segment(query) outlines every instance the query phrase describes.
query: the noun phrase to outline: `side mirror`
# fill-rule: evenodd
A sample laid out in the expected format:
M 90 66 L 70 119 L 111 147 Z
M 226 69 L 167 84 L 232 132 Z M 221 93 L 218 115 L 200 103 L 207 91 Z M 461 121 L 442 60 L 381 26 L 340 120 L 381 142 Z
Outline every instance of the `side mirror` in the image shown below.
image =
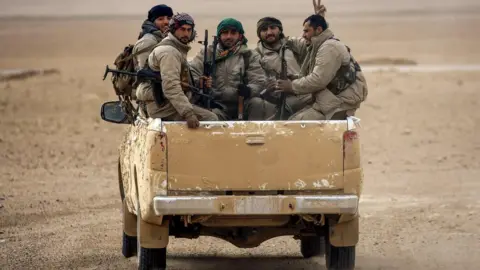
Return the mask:
M 111 101 L 103 104 L 101 108 L 101 117 L 104 121 L 121 124 L 127 124 L 131 121 L 128 120 L 128 116 L 125 111 L 122 105 L 121 101 Z

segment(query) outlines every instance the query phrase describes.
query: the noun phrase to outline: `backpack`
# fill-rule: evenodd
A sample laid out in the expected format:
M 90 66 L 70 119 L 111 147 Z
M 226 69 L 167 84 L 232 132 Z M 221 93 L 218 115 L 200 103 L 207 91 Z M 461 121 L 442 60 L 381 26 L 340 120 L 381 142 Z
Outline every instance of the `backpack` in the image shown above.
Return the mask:
M 114 64 L 117 70 L 131 72 L 135 72 L 135 64 L 133 58 L 134 58 L 133 51 L 134 45 L 130 44 L 125 47 L 121 53 L 115 58 Z M 112 74 L 111 80 L 116 94 L 117 95 L 131 96 L 135 79 L 133 76 L 130 76 L 118 74 Z
M 136 72 L 135 68 L 136 64 L 134 57 L 139 54 L 146 52 L 152 49 L 155 46 L 145 48 L 133 54 L 134 45 L 128 44 L 123 50 L 115 59 L 114 64 L 117 70 L 130 72 L 134 73 Z M 136 78 L 133 76 L 119 74 L 112 74 L 112 83 L 116 94 L 131 97 L 133 89 L 137 86 L 135 84 Z

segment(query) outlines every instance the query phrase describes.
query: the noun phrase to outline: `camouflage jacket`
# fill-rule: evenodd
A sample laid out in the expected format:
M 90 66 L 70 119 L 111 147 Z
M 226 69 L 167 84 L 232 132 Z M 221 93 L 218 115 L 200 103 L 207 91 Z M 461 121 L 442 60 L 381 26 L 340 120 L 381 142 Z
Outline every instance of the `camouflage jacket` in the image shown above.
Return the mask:
M 158 117 L 166 117 L 177 113 L 183 117 L 193 113 L 193 107 L 189 100 L 190 98 L 189 87 L 184 84 L 191 84 L 190 80 L 188 63 L 186 59 L 190 46 L 182 43 L 171 34 L 159 43 L 151 53 L 148 58 L 148 67 L 154 71 L 159 71 L 162 81 L 162 88 L 163 94 L 166 100 L 159 106 L 155 112 L 148 112 L 154 114 Z M 137 96 L 139 100 L 148 101 L 154 101 L 152 84 L 146 82 L 141 84 L 137 89 Z
M 260 92 L 264 89 L 265 83 L 265 76 L 259 62 L 260 57 L 256 51 L 248 49 L 246 46 L 242 46 L 237 53 L 223 60 L 217 61 L 216 66 L 215 74 L 213 74 L 215 85 L 212 86 L 216 99 L 226 104 L 227 106 L 232 103 L 237 104 L 238 100 L 238 95 L 237 93 L 238 85 L 245 82 L 252 90 L 252 97 L 259 96 Z M 203 74 L 203 70 L 204 48 L 202 48 L 190 63 L 194 80 L 198 84 L 199 79 Z M 208 49 L 208 54 L 210 58 L 213 53 L 213 48 L 211 45 Z M 245 63 L 243 54 L 246 54 L 248 63 Z M 245 71 L 245 64 L 249 64 Z
M 365 78 L 361 71 L 357 72 L 356 81 L 343 91 L 337 95 L 326 89 L 328 84 L 333 80 L 341 66 L 350 63 L 351 55 L 346 46 L 341 42 L 332 38 L 334 35 L 332 31 L 327 29 L 318 36 L 312 38 L 312 41 L 307 50 L 307 56 L 301 68 L 300 77 L 292 82 L 292 87 L 295 94 L 313 94 L 315 101 L 313 105 L 314 108 L 326 115 L 341 110 L 355 109 L 359 107 L 361 102 L 365 100 L 368 94 L 368 90 Z

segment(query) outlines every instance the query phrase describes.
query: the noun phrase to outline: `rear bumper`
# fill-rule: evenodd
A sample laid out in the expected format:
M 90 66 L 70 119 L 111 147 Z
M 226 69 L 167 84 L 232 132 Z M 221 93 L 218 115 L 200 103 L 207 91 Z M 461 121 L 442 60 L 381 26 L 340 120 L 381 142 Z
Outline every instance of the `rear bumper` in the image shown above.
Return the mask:
M 277 195 L 275 196 L 207 196 L 203 197 L 195 196 L 158 196 L 154 197 L 154 209 L 156 215 L 258 215 L 287 214 L 355 214 L 358 209 L 358 204 L 359 198 L 355 195 L 327 195 L 291 196 Z

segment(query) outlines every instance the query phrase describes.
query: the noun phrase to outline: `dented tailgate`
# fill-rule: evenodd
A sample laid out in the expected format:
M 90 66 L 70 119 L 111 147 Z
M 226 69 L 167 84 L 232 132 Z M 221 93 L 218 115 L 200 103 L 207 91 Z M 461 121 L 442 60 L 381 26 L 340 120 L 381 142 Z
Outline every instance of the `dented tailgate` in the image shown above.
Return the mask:
M 163 122 L 162 130 L 166 133 L 167 147 L 167 158 L 168 190 L 200 190 L 204 191 L 227 190 L 237 191 L 256 190 L 334 190 L 343 188 L 343 133 L 347 128 L 347 121 L 330 121 L 272 122 L 261 121 L 257 122 L 219 122 L 203 123 L 199 129 L 193 130 L 187 128 L 185 123 Z

